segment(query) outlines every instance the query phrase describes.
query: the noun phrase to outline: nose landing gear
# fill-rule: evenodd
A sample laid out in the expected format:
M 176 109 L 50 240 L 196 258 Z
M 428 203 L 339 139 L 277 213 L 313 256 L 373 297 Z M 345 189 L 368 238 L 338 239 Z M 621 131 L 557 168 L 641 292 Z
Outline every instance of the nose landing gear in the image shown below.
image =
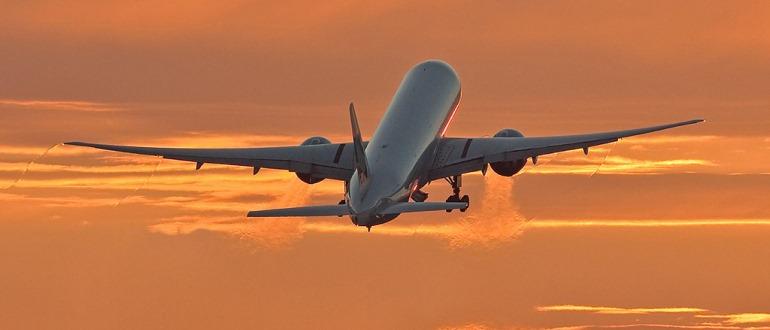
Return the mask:
M 460 175 L 457 176 L 447 177 L 444 179 L 452 186 L 453 190 L 453 194 L 447 198 L 446 202 L 461 202 L 466 203 L 466 207 L 460 209 L 461 212 L 465 212 L 469 205 L 469 195 L 464 195 L 460 198 L 460 189 L 462 185 L 462 180 Z M 447 214 L 452 211 L 452 209 L 446 209 Z

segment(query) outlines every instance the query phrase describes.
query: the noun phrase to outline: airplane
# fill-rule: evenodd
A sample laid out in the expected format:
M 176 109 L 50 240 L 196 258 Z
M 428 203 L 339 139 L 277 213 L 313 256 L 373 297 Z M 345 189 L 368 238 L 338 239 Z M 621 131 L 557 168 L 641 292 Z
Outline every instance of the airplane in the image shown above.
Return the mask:
M 366 227 L 369 232 L 371 227 L 389 222 L 401 214 L 411 212 L 467 210 L 469 206 L 469 195 L 460 196 L 463 174 L 479 171 L 486 175 L 489 166 L 497 174 L 509 177 L 521 171 L 529 159 L 536 165 L 539 156 L 581 148 L 587 156 L 590 147 L 615 142 L 622 138 L 703 122 L 702 118 L 668 124 L 627 130 L 575 135 L 527 137 L 515 129 L 502 129 L 492 137 L 445 137 L 445 133 L 458 109 L 461 96 L 460 80 L 454 69 L 448 63 L 438 60 L 427 60 L 416 65 L 407 72 L 369 142 L 363 140 L 353 103 L 349 104 L 349 115 L 352 132 L 352 142 L 334 143 L 321 136 L 310 137 L 298 146 L 252 148 L 173 148 L 112 145 L 82 142 L 68 142 L 64 144 L 137 154 L 160 156 L 167 159 L 196 162 L 196 170 L 206 163 L 252 167 L 255 175 L 262 168 L 293 171 L 299 179 L 309 185 L 328 179 L 344 181 L 344 199 L 337 204 L 249 211 L 246 217 L 284 217 L 349 216 L 354 225 Z M 445 180 L 451 185 L 453 192 L 444 202 L 426 202 L 428 194 L 419 189 L 435 180 Z

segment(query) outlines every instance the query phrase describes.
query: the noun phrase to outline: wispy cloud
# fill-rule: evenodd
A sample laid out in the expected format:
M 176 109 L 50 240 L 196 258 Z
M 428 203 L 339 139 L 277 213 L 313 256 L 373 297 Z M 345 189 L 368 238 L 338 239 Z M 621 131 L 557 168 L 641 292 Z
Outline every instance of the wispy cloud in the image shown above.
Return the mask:
M 303 238 L 304 231 L 302 227 L 304 220 L 299 218 L 264 218 L 257 221 L 249 221 L 242 216 L 226 217 L 219 217 L 214 220 L 200 216 L 181 216 L 168 219 L 161 223 L 149 226 L 149 232 L 173 236 L 190 234 L 200 230 L 228 234 L 249 243 L 260 247 L 273 249 L 286 247 Z
M 51 147 L 51 145 L 45 146 L 33 146 L 11 145 L 0 145 L 0 157 L 7 158 L 14 156 L 22 156 L 39 155 L 47 149 Z M 55 151 L 56 155 L 60 155 L 75 156 L 85 154 L 89 154 L 100 153 L 101 151 L 89 148 L 76 148 L 64 147 L 58 146 Z
M 573 330 L 596 329 L 622 329 L 629 328 L 644 329 L 657 328 L 664 329 L 716 329 L 720 330 L 747 329 L 743 327 L 720 325 L 719 324 L 713 325 L 706 324 L 690 325 L 659 323 L 630 323 L 628 324 L 593 325 L 578 325 L 558 327 L 548 328 L 550 330 Z M 751 330 L 765 330 L 768 328 L 762 327 L 752 327 Z
M 738 313 L 736 314 L 729 314 L 707 315 L 696 315 L 697 318 L 714 319 L 727 324 L 733 325 L 754 324 L 770 323 L 770 313 Z
M 647 136 L 641 135 L 643 136 L 636 136 L 624 139 L 624 143 L 637 144 L 644 144 L 648 145 L 653 144 L 661 144 L 694 143 L 707 142 L 720 138 L 719 136 L 713 135 L 651 135 Z
M 91 197 L 69 196 L 58 196 L 54 198 L 40 196 L 36 196 L 24 194 L 18 194 L 0 193 L 0 202 L 15 203 L 20 204 L 31 205 L 33 204 L 37 206 L 44 207 L 82 208 L 109 206 L 113 206 L 119 199 L 104 197 Z
M 376 227 L 371 234 L 351 224 L 348 219 L 277 220 L 247 219 L 243 216 L 247 210 L 303 205 L 310 201 L 309 197 L 342 198 L 341 183 L 328 181 L 309 187 L 299 182 L 292 172 L 265 170 L 253 177 L 248 168 L 208 164 L 200 171 L 194 171 L 194 165 L 188 162 L 164 161 L 155 169 L 159 158 L 106 152 L 88 148 L 60 147 L 53 149 L 44 159 L 31 165 L 18 159 L 41 154 L 43 148 L 8 146 L 0 149 L 0 156 L 12 159 L 0 162 L 0 178 L 13 183 L 26 168 L 30 173 L 16 185 L 20 190 L 0 195 L 0 200 L 11 203 L 23 200 L 47 207 L 95 207 L 107 205 L 141 205 L 175 211 L 175 215 L 160 220 L 149 229 L 157 233 L 175 235 L 205 230 L 261 240 L 258 236 L 273 237 L 264 242 L 292 242 L 308 233 L 333 233 L 401 236 L 425 236 L 445 241 L 452 248 L 477 247 L 492 247 L 515 240 L 527 229 L 577 228 L 588 227 L 647 228 L 673 227 L 770 225 L 769 219 L 628 219 L 542 218 L 532 221 L 520 213 L 515 202 L 514 188 L 519 177 L 512 180 L 489 173 L 482 179 L 484 191 L 471 211 L 450 222 L 415 224 L 399 221 Z M 525 174 L 580 174 L 593 173 L 600 169 L 600 173 L 666 173 L 694 167 L 714 167 L 715 163 L 701 159 L 652 160 L 609 155 L 611 148 L 597 147 L 587 158 L 580 153 L 544 157 L 537 167 L 525 167 Z M 298 136 L 223 134 L 201 132 L 144 141 L 133 141 L 142 144 L 202 146 L 241 146 L 257 144 L 286 144 L 300 141 Z M 88 189 L 90 198 L 76 198 Z M 284 241 L 278 240 L 279 236 L 292 237 Z
M 605 227 L 621 227 L 640 228 L 651 227 L 655 228 L 666 227 L 689 227 L 712 226 L 765 226 L 770 225 L 770 219 L 663 219 L 647 220 L 639 219 L 635 220 L 619 219 L 593 219 L 587 220 L 576 219 L 572 220 L 566 219 L 537 219 L 528 223 L 527 229 L 541 228 L 546 229 L 550 228 Z
M 539 306 L 535 309 L 540 312 L 588 312 L 600 314 L 640 314 L 663 313 L 686 313 L 709 312 L 706 309 L 690 307 L 666 307 L 644 308 L 630 308 L 620 307 L 598 306 L 574 305 L 553 305 L 549 306 Z
M 491 330 L 496 329 L 495 327 L 483 324 L 477 323 L 469 323 L 471 324 L 467 324 L 458 326 L 446 326 L 437 328 L 437 330 Z M 516 327 L 516 329 L 526 329 L 528 328 Z
M 527 173 L 534 174 L 591 174 L 599 171 L 603 174 L 655 174 L 668 173 L 680 171 L 692 171 L 700 167 L 708 167 L 717 166 L 714 162 L 703 159 L 681 159 L 653 160 L 637 159 L 619 156 L 607 156 L 606 158 L 600 159 L 593 159 L 574 157 L 565 157 L 554 161 L 544 166 L 537 166 L 527 171 Z
M 249 219 L 245 218 L 245 209 L 241 208 L 240 216 L 210 216 L 192 215 L 174 217 L 148 227 L 150 232 L 168 235 L 183 235 L 192 233 L 199 230 L 204 230 L 229 234 L 263 247 L 276 248 L 284 247 L 302 238 L 306 231 L 303 227 L 304 218 L 271 218 Z M 313 187 L 297 182 L 288 184 L 290 193 L 284 193 L 277 199 L 269 204 L 282 207 L 306 204 L 311 195 Z M 211 209 L 202 209 L 206 211 L 211 211 Z
M 439 224 L 406 225 L 395 222 L 374 228 L 370 234 L 365 228 L 353 225 L 347 217 L 332 220 L 318 219 L 307 220 L 299 219 L 246 219 L 242 216 L 238 217 L 194 216 L 168 219 L 158 224 L 150 226 L 150 231 L 169 235 L 186 234 L 201 230 L 234 234 L 241 237 L 250 237 L 261 241 L 260 236 L 265 235 L 267 229 L 276 224 L 291 224 L 296 231 L 288 232 L 281 225 L 279 232 L 294 237 L 299 237 L 310 232 L 321 233 L 402 236 L 424 236 L 445 240 L 451 248 L 460 248 L 477 246 L 487 248 L 515 240 L 521 233 L 526 220 L 517 210 L 516 205 L 510 201 L 513 188 L 511 183 L 502 177 L 490 177 L 485 180 L 485 194 L 477 213 L 462 217 L 459 222 Z M 293 192 L 269 203 L 258 205 L 264 208 L 271 208 L 305 204 L 310 194 L 310 188 L 300 183 L 291 184 L 289 190 Z M 201 208 L 208 208 L 210 203 L 201 204 Z M 178 203 L 187 203 L 185 200 Z
M 0 99 L 0 106 L 11 106 L 29 109 L 57 111 L 70 111 L 93 112 L 110 112 L 121 111 L 122 107 L 116 104 L 85 101 L 59 100 L 37 100 L 15 99 Z
M 676 324 L 637 323 L 608 325 L 604 324 L 590 325 L 577 325 L 554 328 L 559 330 L 572 329 L 598 329 L 621 328 L 672 328 L 695 329 L 745 329 L 748 325 L 752 329 L 768 329 L 770 324 L 770 313 L 750 313 L 718 314 L 708 309 L 693 307 L 627 307 L 605 306 L 575 305 L 550 305 L 536 307 L 535 310 L 539 312 L 569 312 L 614 315 L 640 315 L 663 314 L 682 314 L 678 319 L 682 323 Z M 713 320 L 710 322 L 702 322 L 703 319 Z

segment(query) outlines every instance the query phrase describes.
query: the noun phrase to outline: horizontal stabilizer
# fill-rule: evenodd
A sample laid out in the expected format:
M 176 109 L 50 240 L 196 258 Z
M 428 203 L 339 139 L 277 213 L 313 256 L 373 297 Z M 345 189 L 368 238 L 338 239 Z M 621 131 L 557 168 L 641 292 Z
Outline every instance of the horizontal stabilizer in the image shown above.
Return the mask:
M 381 214 L 395 214 L 413 212 L 438 211 L 452 209 L 463 209 L 468 207 L 468 204 L 463 202 L 424 202 L 414 203 L 404 202 L 392 205 L 385 209 Z
M 328 205 L 312 206 L 275 209 L 252 211 L 248 212 L 247 217 L 298 217 L 321 216 L 341 216 L 349 214 L 349 208 L 344 203 L 339 205 Z

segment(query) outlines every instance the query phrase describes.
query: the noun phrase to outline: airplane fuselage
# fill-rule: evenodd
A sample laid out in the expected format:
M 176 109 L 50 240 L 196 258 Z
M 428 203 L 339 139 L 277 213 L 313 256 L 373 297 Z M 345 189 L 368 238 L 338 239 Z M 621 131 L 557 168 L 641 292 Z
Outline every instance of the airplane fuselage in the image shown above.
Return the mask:
M 461 93 L 460 81 L 454 70 L 446 62 L 431 60 L 416 65 L 405 75 L 388 108 L 365 151 L 368 162 L 368 172 L 365 178 L 353 173 L 346 195 L 346 202 L 351 210 L 351 219 L 356 225 L 369 227 L 387 222 L 395 218 L 398 214 L 380 215 L 380 211 L 394 203 L 406 202 L 414 191 L 428 182 L 427 174 L 434 161 L 440 139 L 445 132 L 459 104 Z

